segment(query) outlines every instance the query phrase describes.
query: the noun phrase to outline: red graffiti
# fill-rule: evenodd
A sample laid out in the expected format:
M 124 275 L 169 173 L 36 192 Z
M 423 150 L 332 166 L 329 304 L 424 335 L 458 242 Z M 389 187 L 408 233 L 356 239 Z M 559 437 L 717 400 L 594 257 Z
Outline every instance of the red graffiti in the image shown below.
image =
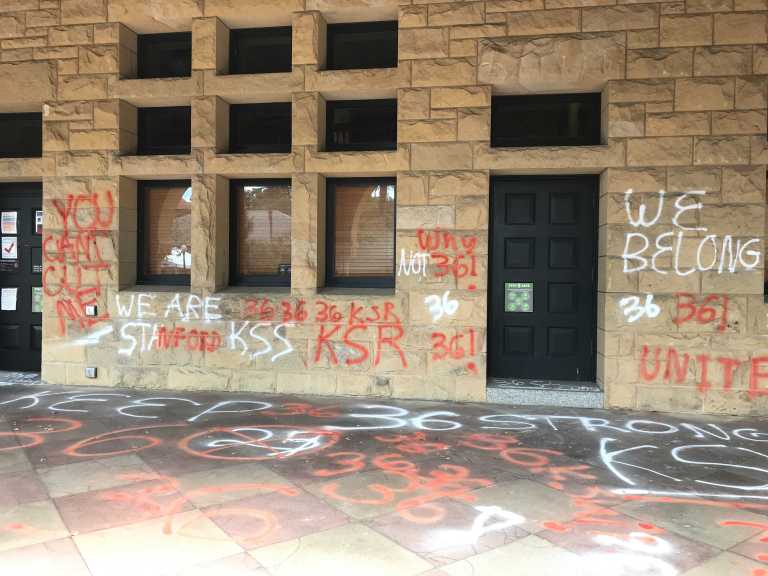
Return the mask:
M 693 321 L 702 325 L 718 321 L 717 328 L 719 332 L 724 332 L 728 324 L 728 308 L 729 300 L 727 295 L 721 295 L 713 294 L 705 296 L 701 304 L 697 303 L 696 296 L 689 293 L 676 293 L 677 298 L 676 315 L 673 321 L 677 326 Z M 718 309 L 709 304 L 718 303 Z
M 382 307 L 378 305 L 367 306 L 351 302 L 346 309 L 341 309 L 336 305 L 320 300 L 316 304 L 315 322 L 319 323 L 315 344 L 314 364 L 318 364 L 325 355 L 331 365 L 336 366 L 341 362 L 335 346 L 342 344 L 346 350 L 354 353 L 343 358 L 343 363 L 348 366 L 360 365 L 372 357 L 372 365 L 376 366 L 380 364 L 385 348 L 397 354 L 403 368 L 408 368 L 407 358 L 399 343 L 406 333 L 400 318 L 394 311 L 395 305 L 391 302 L 385 302 Z M 368 343 L 371 329 L 374 344 L 373 355 L 365 342 Z
M 223 340 L 221 334 L 215 330 L 210 331 L 193 329 L 187 329 L 183 327 L 168 328 L 164 325 L 158 325 L 150 342 L 150 348 L 155 348 L 159 350 L 177 349 L 183 348 L 189 351 L 205 352 L 203 351 L 212 352 L 217 351 L 222 345 Z
M 478 275 L 477 266 L 477 257 L 474 253 L 478 241 L 476 236 L 458 236 L 452 233 L 437 228 L 433 231 L 417 230 L 418 243 L 421 250 L 428 253 L 438 269 L 434 275 L 438 278 L 452 275 L 456 280 L 468 277 L 475 279 Z M 476 290 L 476 283 L 469 283 L 468 290 Z
M 253 300 L 248 300 L 245 305 L 245 309 L 244 314 L 246 318 L 254 318 L 259 321 L 266 322 L 278 321 L 281 323 L 304 322 L 308 317 L 305 300 L 299 300 L 295 302 L 284 300 L 274 303 L 268 298 Z
M 694 364 L 698 369 L 697 389 L 703 394 L 712 388 L 712 372 L 716 370 L 720 373 L 719 383 L 722 390 L 727 391 L 732 390 L 736 371 L 742 364 L 749 364 L 748 391 L 750 399 L 768 394 L 768 388 L 762 386 L 762 381 L 768 379 L 768 356 L 757 356 L 748 360 L 719 356 L 715 358 L 708 354 L 700 354 L 692 355 L 687 352 L 682 353 L 670 345 L 666 350 L 656 345 L 653 350 L 653 358 L 649 359 L 651 352 L 649 346 L 643 344 L 639 367 L 639 375 L 645 382 L 652 382 L 661 379 L 669 383 L 684 384 L 689 374 L 697 372 L 693 369 Z
M 475 357 L 477 353 L 477 341 L 476 332 L 472 327 L 465 331 L 449 336 L 443 332 L 433 332 L 431 336 L 432 338 L 432 359 L 436 361 L 447 360 L 451 359 L 456 360 L 462 360 L 467 359 L 467 369 L 474 373 L 477 373 L 477 366 L 475 361 L 470 359 Z
M 109 264 L 104 260 L 99 243 L 99 238 L 108 238 L 114 215 L 114 201 L 112 192 L 108 190 L 103 197 L 96 193 L 75 195 L 70 193 L 65 200 L 53 199 L 53 205 L 61 221 L 62 230 L 61 234 L 49 234 L 44 237 L 42 248 L 44 264 L 42 283 L 46 296 L 54 298 L 59 324 L 59 335 L 66 334 L 68 321 L 78 324 L 83 330 L 110 318 L 106 310 L 97 316 L 86 316 L 85 311 L 86 306 L 97 304 L 102 292 L 102 274 L 109 269 Z

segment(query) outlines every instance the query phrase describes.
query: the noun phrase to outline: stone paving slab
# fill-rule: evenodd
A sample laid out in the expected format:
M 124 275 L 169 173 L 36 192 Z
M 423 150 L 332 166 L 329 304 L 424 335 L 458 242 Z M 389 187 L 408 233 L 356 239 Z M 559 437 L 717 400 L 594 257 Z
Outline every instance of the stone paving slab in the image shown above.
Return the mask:
M 575 576 L 765 576 L 768 572 L 768 501 L 763 433 L 768 431 L 767 419 L 708 418 L 584 409 L 293 396 L 89 389 L 49 386 L 26 380 L 0 386 L 0 574 L 60 574 L 68 576 L 158 575 L 287 576 L 309 574 L 424 575 L 567 574 Z

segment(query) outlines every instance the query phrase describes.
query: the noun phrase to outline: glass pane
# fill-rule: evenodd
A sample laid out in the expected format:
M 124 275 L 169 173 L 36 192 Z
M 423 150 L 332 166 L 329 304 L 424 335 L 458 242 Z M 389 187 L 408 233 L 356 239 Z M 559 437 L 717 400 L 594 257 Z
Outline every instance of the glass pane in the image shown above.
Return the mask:
M 155 108 L 139 108 L 138 113 L 138 155 L 164 154 L 189 154 L 191 149 L 191 107 L 157 107 Z
M 40 157 L 42 153 L 42 113 L 9 113 L 0 115 L 0 157 Z
M 145 258 L 144 271 L 146 276 L 169 275 L 189 275 L 192 261 L 191 250 L 191 211 L 192 189 L 189 185 L 148 185 L 143 189 L 144 225 L 144 254 Z
M 286 153 L 291 151 L 291 102 L 281 103 L 230 105 L 230 153 Z
M 555 146 L 595 145 L 600 143 L 600 131 L 601 111 L 600 94 L 567 94 L 561 95 L 511 96 L 494 97 L 492 103 L 492 147 Z
M 393 275 L 395 243 L 394 233 L 395 217 L 395 184 L 390 182 L 350 183 L 336 182 L 334 191 L 335 253 L 334 274 L 339 277 L 384 277 Z
M 279 27 L 277 28 L 245 29 L 232 30 L 230 34 L 230 74 L 245 74 L 287 72 L 291 72 L 291 54 L 292 40 L 290 27 Z
M 326 107 L 326 120 L 327 124 L 326 149 L 330 151 L 343 150 L 395 150 L 397 145 L 397 105 L 396 100 L 381 100 L 349 101 L 328 101 Z
M 190 32 L 181 32 L 179 33 L 170 33 L 143 35 L 139 35 L 137 40 L 138 48 L 138 78 L 188 77 L 191 73 L 191 43 L 192 37 Z
M 289 184 L 243 184 L 237 188 L 238 248 L 238 269 L 241 276 L 286 276 L 290 273 L 291 253 L 291 192 Z
M 356 69 L 397 67 L 397 22 L 368 22 L 366 23 L 340 24 L 332 24 L 327 26 L 328 46 L 328 69 Z

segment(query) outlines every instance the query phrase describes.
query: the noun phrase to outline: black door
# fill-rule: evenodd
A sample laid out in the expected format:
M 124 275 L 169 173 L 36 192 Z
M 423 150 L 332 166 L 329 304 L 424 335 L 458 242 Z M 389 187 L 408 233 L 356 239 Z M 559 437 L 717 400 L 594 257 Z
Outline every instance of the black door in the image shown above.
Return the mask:
M 42 318 L 42 264 L 41 257 L 42 221 L 42 197 L 40 184 L 24 184 L 0 185 L 0 235 L 2 239 L 0 258 L 0 370 L 40 370 L 41 358 Z
M 488 375 L 493 377 L 550 380 L 593 381 L 595 376 L 596 300 L 596 215 L 598 179 L 592 176 L 569 177 L 505 177 L 492 179 L 491 258 L 489 293 Z

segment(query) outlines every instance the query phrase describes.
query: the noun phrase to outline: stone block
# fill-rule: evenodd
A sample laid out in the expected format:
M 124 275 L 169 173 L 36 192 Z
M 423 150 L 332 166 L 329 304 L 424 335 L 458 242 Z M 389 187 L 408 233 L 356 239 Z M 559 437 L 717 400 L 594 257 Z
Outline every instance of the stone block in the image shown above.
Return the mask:
M 582 20 L 581 24 L 583 32 L 632 30 L 658 27 L 658 7 L 653 4 L 628 4 L 624 5 L 582 8 L 581 15 Z
M 304 145 L 309 145 L 316 146 L 320 145 L 323 136 L 321 128 L 320 117 L 324 103 L 323 99 L 316 93 L 297 93 L 293 95 L 293 101 L 292 144 L 297 146 Z
M 399 17 L 398 19 L 399 27 L 401 31 L 406 28 L 417 28 L 426 27 L 428 22 L 427 18 L 428 12 L 428 6 L 424 5 L 415 6 L 407 5 L 399 7 Z
M 415 28 L 399 30 L 398 39 L 398 58 L 402 60 L 430 58 L 440 58 L 449 56 L 450 28 Z
M 93 26 L 83 25 L 77 26 L 69 26 L 53 27 L 48 29 L 48 39 L 49 45 L 56 46 L 91 44 L 93 41 Z
M 457 112 L 458 118 L 458 140 L 463 141 L 489 141 L 491 128 L 491 112 L 490 108 L 480 108 L 476 109 L 462 109 Z
M 204 94 L 209 95 L 216 95 L 241 100 L 270 102 L 284 100 L 293 92 L 304 91 L 304 75 L 302 67 L 295 67 L 291 73 L 252 74 L 232 75 L 218 75 L 212 70 L 204 70 Z
M 609 169 L 604 172 L 604 180 L 601 193 L 608 194 L 618 193 L 622 194 L 630 188 L 637 192 L 650 192 L 654 193 L 666 188 L 666 169 L 647 169 L 629 168 L 627 169 Z M 619 210 L 623 210 L 623 196 L 620 200 Z
M 664 113 L 648 114 L 646 121 L 646 134 L 649 136 L 675 136 L 708 135 L 710 132 L 710 114 L 706 112 L 680 112 L 678 113 Z
M 428 86 L 451 86 L 471 84 L 476 84 L 477 68 L 473 58 L 443 58 L 439 59 L 430 59 L 413 61 L 412 65 L 413 87 Z
M 660 43 L 661 47 L 671 46 L 678 47 L 685 46 L 712 45 L 713 24 L 712 15 L 663 15 L 660 19 Z
M 103 0 L 61 0 L 61 24 L 65 25 L 76 24 L 84 24 L 104 22 L 107 20 L 107 15 L 106 2 Z
M 428 203 L 428 175 L 414 172 L 399 172 L 397 175 L 397 202 L 398 206 L 411 205 L 424 205 Z
M 99 76 L 67 76 L 59 79 L 58 95 L 61 100 L 95 100 L 107 98 L 107 79 Z
M 124 99 L 138 105 L 143 105 L 150 102 L 155 105 L 161 102 L 167 105 L 184 105 L 192 97 L 202 95 L 203 91 L 203 76 L 201 72 L 193 72 L 191 77 L 147 79 L 109 79 L 109 97 Z
M 474 145 L 475 162 L 474 169 L 509 170 L 509 166 L 514 166 L 516 170 L 530 170 L 572 173 L 590 171 L 598 172 L 607 168 L 625 166 L 625 150 L 623 141 L 614 140 L 603 146 L 555 147 L 527 148 L 492 148 L 483 142 Z
M 58 154 L 56 157 L 56 176 L 103 176 L 107 174 L 108 168 L 108 161 L 105 155 L 101 153 L 91 152 L 79 152 L 75 153 Z
M 674 82 L 666 80 L 637 80 L 633 81 L 624 81 L 610 82 L 608 85 L 608 101 L 614 103 L 619 102 L 664 102 L 673 100 L 675 93 L 675 87 Z
M 399 120 L 413 120 L 430 118 L 430 89 L 399 89 L 398 96 L 397 111 Z
M 735 109 L 765 109 L 768 101 L 766 97 L 766 88 L 768 84 L 765 77 L 749 77 L 745 78 L 737 78 L 736 81 Z
M 319 71 L 314 67 L 307 67 L 305 74 L 305 91 L 317 91 L 327 94 L 333 94 L 334 99 L 355 98 L 359 91 L 359 86 L 368 86 L 375 87 L 375 92 L 368 96 L 383 98 L 392 96 L 398 88 L 410 86 L 410 62 L 402 60 L 396 68 L 391 68 Z
M 469 86 L 467 87 L 445 88 L 434 88 L 431 92 L 431 108 L 454 108 L 477 107 L 486 107 L 491 105 L 491 90 L 490 86 Z
M 693 64 L 693 48 L 681 48 L 679 49 L 653 49 L 629 50 L 627 56 L 627 78 L 655 78 L 686 77 L 690 76 Z
M 686 11 L 689 13 L 699 13 L 722 12 L 729 12 L 733 11 L 733 0 L 686 0 Z
M 453 206 L 449 206 L 429 205 L 430 206 L 405 206 L 398 209 L 397 222 L 398 230 L 434 229 L 438 227 L 444 229 L 454 228 L 455 224 L 455 211 Z
M 486 11 L 487 15 L 498 13 L 520 11 L 541 10 L 545 9 L 544 0 L 486 0 Z
M 687 137 L 655 137 L 657 138 L 632 139 L 627 142 L 627 163 L 631 166 L 666 166 L 687 165 L 691 163 L 692 157 L 692 139 Z
M 450 28 L 452 40 L 458 40 L 475 39 L 507 36 L 507 26 L 505 22 L 497 23 L 481 25 L 460 26 Z
M 455 226 L 457 230 L 462 230 L 475 231 L 488 229 L 489 219 L 489 213 L 488 196 L 482 197 L 465 197 L 457 199 L 455 207 L 456 214 Z
M 659 33 L 658 29 L 647 29 L 649 30 L 629 31 L 627 34 L 627 48 L 634 49 L 655 48 L 659 46 Z
M 693 190 L 702 190 L 708 193 L 702 198 L 702 202 L 706 203 L 709 198 L 713 196 L 719 198 L 718 194 L 721 189 L 721 170 L 717 168 L 689 167 L 682 168 L 669 168 L 667 171 L 667 191 L 672 193 L 685 192 Z
M 411 145 L 412 159 L 412 169 L 417 170 L 451 170 L 472 169 L 472 146 L 467 143 L 421 143 Z
M 694 59 L 694 76 L 719 76 L 742 75 L 750 74 L 752 67 L 752 52 L 751 47 L 702 47 L 696 48 Z
M 48 9 L 46 10 L 26 11 L 26 24 L 27 28 L 52 26 L 59 24 L 59 10 Z
M 460 2 L 434 4 L 430 4 L 428 12 L 428 22 L 430 26 L 451 26 L 483 23 L 484 19 L 484 7 L 483 2 L 475 2 L 466 1 Z
M 477 42 L 473 39 L 466 39 L 462 40 L 451 40 L 449 47 L 449 54 L 451 58 L 464 57 L 474 57 L 477 53 Z
M 342 152 L 318 152 L 311 148 L 307 148 L 305 152 L 305 171 L 310 172 L 317 172 L 329 175 L 348 175 L 385 174 L 390 175 L 400 171 L 408 170 L 410 157 L 408 146 L 400 146 L 394 151 Z M 420 146 L 432 146 L 429 144 L 414 144 L 413 147 Z M 450 146 L 453 144 L 440 144 L 440 146 Z
M 95 45 L 93 46 L 82 46 L 78 48 L 79 55 L 78 62 L 80 74 L 116 74 L 118 71 L 118 54 L 116 46 L 108 45 Z
M 457 124 L 456 120 L 450 119 L 432 119 L 428 120 L 403 120 L 398 122 L 398 141 L 403 143 L 414 142 L 444 142 L 455 141 L 457 137 Z
M 324 60 L 323 56 L 324 22 L 320 12 L 305 12 L 293 14 L 292 31 L 292 65 L 310 64 L 315 65 L 324 65 Z
M 714 44 L 765 44 L 768 40 L 768 16 L 764 13 L 733 13 L 729 14 L 714 14 Z
M 608 137 L 635 137 L 644 135 L 645 115 L 645 106 L 642 104 L 633 103 L 631 104 L 611 104 L 608 108 L 608 115 L 609 119 L 608 132 Z
M 0 90 L 0 108 L 12 109 L 21 105 L 28 105 L 34 102 L 40 103 L 54 98 L 54 70 L 50 62 L 36 62 L 0 63 L 0 86 L 14 86 L 13 90 Z
M 158 2 L 154 0 L 108 0 L 108 21 L 121 22 L 133 29 L 145 33 L 151 33 L 189 30 L 189 26 L 191 19 L 203 17 L 203 0 L 174 0 L 174 2 Z
M 594 34 L 565 35 L 527 39 L 510 38 L 500 39 L 485 39 L 479 41 L 478 81 L 482 84 L 489 84 L 520 93 L 530 93 L 573 90 L 580 91 L 600 90 L 608 80 L 623 79 L 625 71 L 625 52 L 626 42 L 624 33 L 596 33 Z
M 452 171 L 448 172 L 436 172 L 429 175 L 429 195 L 430 201 L 437 203 L 441 203 L 445 197 L 459 197 L 474 196 L 487 197 L 489 194 L 489 176 L 488 172 L 482 171 Z
M 206 171 L 224 175 L 231 178 L 256 177 L 260 174 L 272 177 L 289 177 L 295 172 L 301 172 L 304 168 L 304 156 L 301 148 L 296 148 L 293 153 L 247 154 L 212 154 L 206 151 L 205 160 Z
M 21 37 L 24 36 L 26 26 L 23 12 L 18 14 L 9 14 L 0 16 L 0 39 Z
M 711 137 L 697 137 L 694 149 L 694 164 L 701 165 L 708 165 L 745 164 L 749 163 L 750 151 L 749 137 L 739 136 L 713 136 Z
M 71 150 L 118 150 L 118 139 L 116 130 L 86 130 L 84 131 L 71 131 L 69 139 Z
M 507 35 L 512 36 L 534 36 L 552 34 L 563 34 L 580 32 L 579 13 L 578 9 L 554 9 L 550 10 L 525 12 L 511 12 L 507 14 Z
M 728 110 L 733 109 L 735 85 L 733 79 L 724 78 L 681 79 L 676 81 L 675 109 L 683 111 Z
M 734 167 L 723 167 L 723 201 L 727 203 L 751 203 L 764 205 L 766 196 L 766 183 L 765 172 L 762 167 Z
M 766 134 L 766 114 L 765 110 L 750 110 L 747 111 L 713 112 L 712 121 L 712 134 Z
M 46 152 L 65 151 L 69 149 L 69 124 L 65 122 L 45 122 L 43 126 L 43 150 Z

